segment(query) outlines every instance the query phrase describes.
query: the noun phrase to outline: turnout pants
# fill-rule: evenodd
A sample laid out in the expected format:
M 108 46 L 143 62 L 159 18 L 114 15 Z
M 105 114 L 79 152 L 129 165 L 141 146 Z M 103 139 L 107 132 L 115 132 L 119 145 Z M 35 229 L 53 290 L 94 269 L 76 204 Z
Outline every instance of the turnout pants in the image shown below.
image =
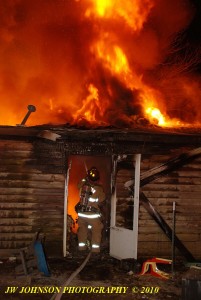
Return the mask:
M 103 225 L 101 221 L 100 217 L 93 219 L 92 219 L 85 217 L 79 217 L 78 220 L 78 236 L 79 250 L 86 250 L 86 244 L 88 237 L 89 231 L 91 231 L 91 248 L 92 252 L 100 252 L 100 246 L 102 234 Z

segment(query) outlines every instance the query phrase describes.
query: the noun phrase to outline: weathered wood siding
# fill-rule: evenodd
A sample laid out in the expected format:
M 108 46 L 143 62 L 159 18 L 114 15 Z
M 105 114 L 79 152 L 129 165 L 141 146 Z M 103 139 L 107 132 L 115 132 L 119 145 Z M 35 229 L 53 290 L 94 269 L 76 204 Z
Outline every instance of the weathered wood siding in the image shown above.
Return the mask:
M 63 167 L 63 154 L 51 143 L 46 143 L 42 141 L 27 141 L 1 140 L 0 143 L 0 254 L 3 256 L 8 256 L 15 252 L 16 249 L 29 245 L 37 231 L 41 230 L 46 236 L 45 242 L 47 254 L 62 254 L 63 222 L 64 183 Z
M 161 178 L 142 187 L 141 189 L 154 207 L 161 215 L 171 228 L 173 224 L 173 202 L 176 202 L 176 234 L 185 246 L 193 255 L 197 259 L 201 259 L 201 176 L 201 156 L 192 162 Z M 149 257 L 157 256 L 160 257 L 167 257 L 171 258 L 171 243 L 159 226 L 152 218 L 142 205 L 140 205 L 139 218 L 139 231 L 138 256 Z M 117 214 L 118 225 L 124 224 L 128 229 L 132 222 L 132 206 L 132 200 L 129 196 L 129 193 L 124 189 L 123 184 L 132 177 L 134 170 L 125 169 L 118 172 L 117 181 Z M 141 173 L 151 169 L 164 163 L 178 155 L 178 151 L 176 155 L 160 155 L 142 156 L 141 169 Z M 180 254 L 176 249 L 176 254 Z

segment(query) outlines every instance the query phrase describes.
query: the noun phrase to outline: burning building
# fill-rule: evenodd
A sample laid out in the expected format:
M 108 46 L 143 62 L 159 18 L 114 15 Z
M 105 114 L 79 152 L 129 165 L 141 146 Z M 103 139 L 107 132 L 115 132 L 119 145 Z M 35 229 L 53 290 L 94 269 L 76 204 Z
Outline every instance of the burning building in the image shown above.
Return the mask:
M 126 1 L 122 6 L 122 1 L 77 0 L 33 1 L 16 0 L 5 3 L 0 0 L 1 10 L 1 65 L 0 69 L 1 83 L 1 126 L 0 130 L 1 172 L 1 236 L 0 251 L 4 255 L 28 244 L 36 230 L 43 230 L 46 234 L 50 252 L 65 256 L 67 244 L 67 212 L 72 215 L 75 222 L 74 205 L 78 197 L 74 182 L 85 172 L 84 163 L 98 165 L 107 194 L 105 228 L 105 240 L 110 236 L 109 248 L 112 255 L 121 258 L 115 251 L 116 243 L 125 244 L 125 232 L 134 236 L 130 253 L 124 255 L 130 257 L 155 255 L 169 256 L 171 251 L 172 229 L 172 205 L 175 204 L 177 218 L 175 242 L 181 254 L 189 260 L 199 257 L 200 239 L 200 152 L 201 137 L 200 110 L 200 34 L 199 23 L 200 4 L 197 0 L 176 1 L 146 0 Z M 37 109 L 28 120 L 24 120 L 24 107 L 31 103 L 35 104 Z M 115 236 L 116 227 L 121 228 L 122 235 Z
M 124 246 L 129 232 L 134 239 L 127 241 L 128 248 L 131 248 L 130 257 L 140 255 L 145 256 L 154 255 L 167 256 L 171 254 L 172 227 L 172 204 L 176 203 L 176 245 L 180 251 L 178 255 L 184 255 L 188 261 L 199 256 L 200 242 L 200 206 L 199 202 L 200 192 L 200 151 L 201 138 L 199 134 L 169 133 L 162 131 L 147 131 L 107 129 L 75 129 L 62 126 L 55 127 L 43 126 L 24 127 L 2 126 L 0 130 L 1 139 L 0 143 L 2 160 L 1 167 L 1 255 L 10 255 L 17 249 L 28 245 L 36 232 L 40 230 L 45 232 L 48 252 L 52 255 L 66 255 L 68 245 L 67 222 L 67 211 L 76 222 L 74 207 L 78 200 L 77 182 L 85 173 L 84 163 L 91 164 L 95 163 L 100 170 L 103 183 L 107 196 L 105 209 L 105 216 L 104 241 L 111 251 L 122 248 L 116 247 L 117 242 Z M 120 253 L 110 252 L 114 256 L 121 259 Z M 117 232 L 117 236 L 111 235 L 112 231 Z M 140 189 L 139 197 L 135 191 Z M 112 240 L 108 243 L 109 235 Z M 126 254 L 122 251 L 123 259 Z M 136 205 L 140 199 L 140 206 Z

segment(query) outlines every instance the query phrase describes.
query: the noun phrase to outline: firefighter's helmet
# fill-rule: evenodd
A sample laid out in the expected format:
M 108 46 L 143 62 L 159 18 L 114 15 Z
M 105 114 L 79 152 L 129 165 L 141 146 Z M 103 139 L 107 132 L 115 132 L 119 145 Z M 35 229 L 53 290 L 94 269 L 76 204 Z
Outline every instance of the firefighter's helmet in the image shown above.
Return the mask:
M 100 179 L 100 177 L 99 172 L 96 167 L 93 167 L 89 169 L 87 173 L 88 177 L 91 181 L 96 181 Z

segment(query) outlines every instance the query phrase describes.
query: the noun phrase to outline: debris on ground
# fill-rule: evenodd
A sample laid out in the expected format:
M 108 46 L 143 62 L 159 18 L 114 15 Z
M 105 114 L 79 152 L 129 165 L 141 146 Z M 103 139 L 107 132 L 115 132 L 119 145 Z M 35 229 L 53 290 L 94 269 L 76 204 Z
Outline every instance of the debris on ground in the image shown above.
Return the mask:
M 191 272 L 191 275 L 201 271 L 196 268 L 192 269 L 181 264 L 175 266 L 174 274 L 171 273 L 171 268 L 166 267 L 163 271 L 171 274 L 168 279 L 157 277 L 148 272 L 142 275 L 139 275 L 142 265 L 137 262 L 126 261 L 123 263 L 107 255 L 104 255 L 98 259 L 91 258 L 84 268 L 73 280 L 62 295 L 62 300 L 69 299 L 94 300 L 94 298 L 103 299 L 115 299 L 136 300 L 140 299 L 159 300 L 176 300 L 181 299 L 182 291 L 182 279 L 187 277 L 187 272 Z M 59 289 L 72 273 L 84 262 L 82 257 L 69 257 L 65 258 L 52 258 L 48 259 L 48 264 L 51 272 L 51 276 L 45 276 L 35 269 L 28 275 L 20 275 L 16 274 L 16 267 L 20 262 L 16 260 L 10 260 L 2 261 L 0 268 L 0 299 L 10 299 L 15 300 L 32 299 L 36 300 L 41 299 L 50 299 L 54 294 L 58 293 Z

